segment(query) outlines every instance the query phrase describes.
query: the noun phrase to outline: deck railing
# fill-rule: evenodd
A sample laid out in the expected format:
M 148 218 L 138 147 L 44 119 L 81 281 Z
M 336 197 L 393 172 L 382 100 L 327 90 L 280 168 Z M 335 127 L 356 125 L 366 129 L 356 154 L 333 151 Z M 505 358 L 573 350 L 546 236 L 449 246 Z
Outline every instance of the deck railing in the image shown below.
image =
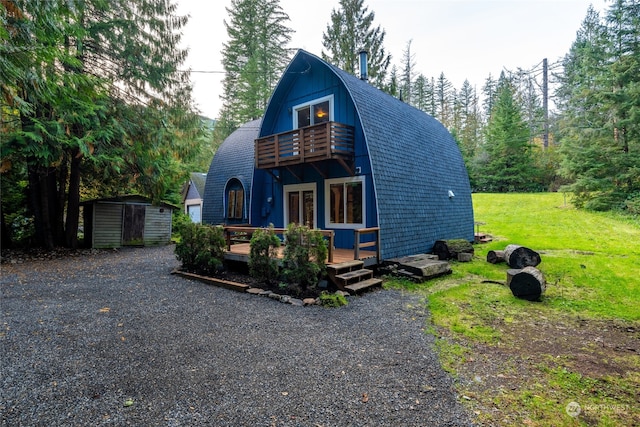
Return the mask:
M 327 122 L 305 127 L 256 139 L 255 144 L 255 164 L 258 169 L 267 169 L 332 159 L 336 159 L 343 162 L 353 160 L 354 150 L 354 127 L 335 122 Z
M 232 226 L 224 226 L 224 232 L 227 251 L 230 251 L 233 244 L 249 243 L 253 234 L 258 228 L 256 227 Z M 332 230 L 317 230 L 322 233 L 323 237 L 327 239 L 327 250 L 328 248 L 327 260 L 329 263 L 333 263 L 333 251 L 335 244 L 335 232 Z M 285 228 L 273 228 L 276 235 L 284 235 L 288 229 Z
M 380 231 L 379 227 L 372 227 L 368 228 L 354 229 L 354 249 L 355 253 L 354 258 L 356 259 L 360 259 L 360 250 L 375 247 L 376 255 L 376 259 L 380 260 Z M 366 241 L 362 241 L 362 237 L 371 235 L 372 234 L 374 235 L 373 240 L 368 237 Z

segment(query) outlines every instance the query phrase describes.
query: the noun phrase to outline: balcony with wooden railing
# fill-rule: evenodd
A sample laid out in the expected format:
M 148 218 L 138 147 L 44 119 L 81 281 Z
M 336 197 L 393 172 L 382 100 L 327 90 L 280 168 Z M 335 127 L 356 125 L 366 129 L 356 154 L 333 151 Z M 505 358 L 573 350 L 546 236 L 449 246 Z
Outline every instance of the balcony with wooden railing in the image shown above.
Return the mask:
M 255 164 L 258 169 L 270 169 L 326 160 L 337 160 L 346 170 L 351 170 L 354 156 L 354 127 L 335 122 L 327 122 L 255 139 Z

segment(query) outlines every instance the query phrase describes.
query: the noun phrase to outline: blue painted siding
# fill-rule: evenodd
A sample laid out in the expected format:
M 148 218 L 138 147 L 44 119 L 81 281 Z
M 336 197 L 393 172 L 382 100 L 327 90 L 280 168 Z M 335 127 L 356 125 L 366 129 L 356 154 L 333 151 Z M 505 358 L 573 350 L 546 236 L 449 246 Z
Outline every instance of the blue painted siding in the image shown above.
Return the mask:
M 473 240 L 473 212 L 469 179 L 459 150 L 451 134 L 434 118 L 380 91 L 372 86 L 304 51 L 299 51 L 289 65 L 270 100 L 262 123 L 252 122 L 244 126 L 244 133 L 235 132 L 222 144 L 212 163 L 207 180 L 203 215 L 206 222 L 217 223 L 224 219 L 223 192 L 227 180 L 234 177 L 243 181 L 249 201 L 251 225 L 266 226 L 271 223 L 278 227 L 284 227 L 283 185 L 315 182 L 317 206 L 316 218 L 318 227 L 325 228 L 325 210 L 324 179 L 313 167 L 299 166 L 291 168 L 300 180 L 285 169 L 273 171 L 280 179 L 275 179 L 267 171 L 253 170 L 254 138 L 291 130 L 293 126 L 293 106 L 330 95 L 334 97 L 334 121 L 355 126 L 355 165 L 365 178 L 366 200 L 366 227 L 380 226 L 382 259 L 431 251 L 435 240 L 459 238 Z M 336 247 L 353 247 L 353 230 L 336 230 Z M 327 178 L 347 177 L 347 173 L 338 164 L 328 163 L 321 166 Z M 452 199 L 448 195 L 449 190 L 456 194 Z

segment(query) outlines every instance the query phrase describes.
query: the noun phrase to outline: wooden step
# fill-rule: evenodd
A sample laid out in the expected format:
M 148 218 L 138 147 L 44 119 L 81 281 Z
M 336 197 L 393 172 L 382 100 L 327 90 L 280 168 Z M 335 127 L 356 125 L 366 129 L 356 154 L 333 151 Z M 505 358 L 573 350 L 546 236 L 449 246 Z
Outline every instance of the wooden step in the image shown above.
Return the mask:
M 346 285 L 350 283 L 357 282 L 362 280 L 371 278 L 373 275 L 373 271 L 366 269 L 360 269 L 334 276 L 338 280 L 344 285 Z
M 381 286 L 383 280 L 376 278 L 370 278 L 365 280 L 345 286 L 345 289 L 351 294 L 355 294 L 369 289 L 377 286 Z
M 364 262 L 359 260 L 351 260 L 353 261 L 348 261 L 340 263 L 327 265 L 327 269 L 331 271 L 334 275 L 338 275 L 347 272 L 360 269 L 364 266 Z

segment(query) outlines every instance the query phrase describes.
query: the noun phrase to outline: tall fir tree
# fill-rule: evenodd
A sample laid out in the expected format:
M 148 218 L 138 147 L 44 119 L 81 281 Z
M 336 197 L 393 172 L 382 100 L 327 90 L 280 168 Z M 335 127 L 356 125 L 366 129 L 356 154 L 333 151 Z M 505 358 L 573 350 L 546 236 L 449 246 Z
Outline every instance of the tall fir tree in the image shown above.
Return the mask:
M 323 48 L 322 55 L 323 59 L 354 75 L 358 74 L 358 53 L 363 49 L 368 52 L 368 77 L 371 84 L 381 89 L 388 87 L 387 72 L 392 57 L 386 53 L 384 44 L 386 33 L 380 26 L 374 27 L 375 12 L 369 10 L 364 4 L 364 0 L 340 0 L 340 8 L 332 10 L 331 20 L 323 34 Z
M 567 188 L 572 191 L 576 205 L 598 210 L 625 209 L 636 213 L 640 212 L 640 119 L 640 21 L 640 4 L 636 1 L 617 0 L 610 6 L 603 23 L 594 8 L 589 9 L 570 51 L 565 57 L 561 86 L 557 93 L 561 109 L 562 175 L 573 182 Z
M 187 18 L 175 15 L 176 5 L 164 0 L 117 0 L 107 3 L 100 0 L 80 0 L 33 2 L 7 0 L 1 3 L 3 13 L 11 13 L 22 31 L 5 33 L 3 47 L 13 52 L 31 52 L 17 66 L 19 71 L 6 86 L 15 96 L 2 98 L 10 105 L 17 105 L 18 125 L 10 129 L 1 155 L 25 164 L 29 182 L 28 191 L 30 212 L 35 219 L 36 242 L 49 248 L 59 245 L 76 247 L 82 179 L 98 183 L 119 182 L 127 176 L 127 186 L 113 187 L 121 193 L 125 187 L 160 200 L 177 184 L 178 162 L 192 152 L 193 137 L 200 131 L 192 110 L 188 73 L 177 71 L 187 52 L 178 48 L 181 29 Z M 133 108 L 153 114 L 153 132 L 139 132 L 148 125 L 145 115 L 127 118 L 125 114 Z M 45 90 L 33 90 L 34 84 Z M 151 175 L 160 179 L 142 179 Z
M 444 73 L 441 73 L 436 81 L 434 90 L 435 94 L 436 110 L 436 117 L 446 128 L 451 128 L 453 123 L 453 84 L 445 77 Z
M 499 192 L 528 191 L 536 190 L 535 181 L 531 179 L 535 175 L 532 160 L 528 126 L 522 115 L 522 108 L 517 99 L 516 91 L 512 83 L 506 79 L 502 79 L 497 89 L 495 102 L 487 125 L 485 129 L 485 142 L 483 146 L 486 156 L 486 161 L 482 168 L 482 173 L 477 176 L 477 185 L 482 191 Z
M 411 48 L 412 40 L 409 40 L 406 44 L 402 57 L 401 96 L 404 102 L 415 106 L 413 98 L 415 75 L 415 54 L 412 53 Z
M 231 6 L 226 8 L 230 19 L 224 23 L 230 40 L 224 43 L 222 52 L 225 75 L 223 82 L 223 104 L 216 130 L 217 138 L 223 139 L 239 126 L 247 121 L 259 118 L 263 114 L 270 96 L 290 58 L 288 46 L 293 30 L 288 27 L 289 16 L 282 10 L 279 0 L 231 0 Z

